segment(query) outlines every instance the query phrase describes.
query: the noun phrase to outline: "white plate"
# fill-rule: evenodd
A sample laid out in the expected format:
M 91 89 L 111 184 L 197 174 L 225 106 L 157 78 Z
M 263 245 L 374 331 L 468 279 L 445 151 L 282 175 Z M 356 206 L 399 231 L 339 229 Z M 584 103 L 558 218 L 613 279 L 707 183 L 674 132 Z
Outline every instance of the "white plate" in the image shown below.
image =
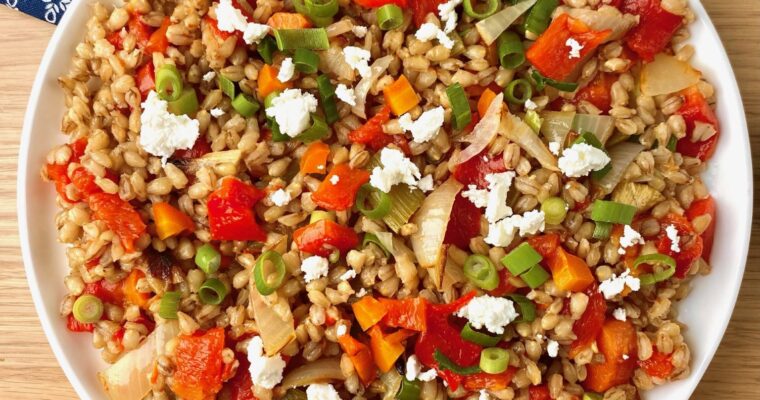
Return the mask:
M 718 100 L 717 115 L 721 124 L 721 135 L 716 152 L 705 175 L 709 187 L 718 204 L 716 239 L 713 254 L 713 272 L 708 276 L 695 279 L 691 295 L 679 306 L 680 320 L 689 326 L 686 336 L 692 352 L 692 373 L 688 378 L 660 387 L 644 395 L 648 399 L 687 400 L 702 377 L 719 344 L 731 315 L 742 279 L 749 243 L 752 208 L 752 171 L 747 128 L 741 98 L 731 66 L 717 33 L 700 2 L 690 1 L 698 20 L 690 27 L 696 50 L 695 63 L 715 86 Z M 33 86 L 25 119 L 18 168 L 18 215 L 21 243 L 26 272 L 37 311 L 50 344 L 63 370 L 79 396 L 84 399 L 99 399 L 104 397 L 95 374 L 106 366 L 91 345 L 90 335 L 69 333 L 58 311 L 60 302 L 67 292 L 62 282 L 67 270 L 64 247 L 55 240 L 54 216 L 56 211 L 53 185 L 41 182 L 39 173 L 49 149 L 55 144 L 64 142 L 65 136 L 60 134 L 60 123 L 64 110 L 64 96 L 57 84 L 57 78 L 68 71 L 75 46 L 84 38 L 85 24 L 90 15 L 90 1 L 77 0 L 72 3 L 49 43 Z

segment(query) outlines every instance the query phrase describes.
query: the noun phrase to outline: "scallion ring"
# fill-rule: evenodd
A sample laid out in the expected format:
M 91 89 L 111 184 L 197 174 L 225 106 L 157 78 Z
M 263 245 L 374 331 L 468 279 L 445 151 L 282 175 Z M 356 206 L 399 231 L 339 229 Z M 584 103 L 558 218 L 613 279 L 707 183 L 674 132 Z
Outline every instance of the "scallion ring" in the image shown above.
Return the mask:
M 613 225 L 612 223 L 597 221 L 595 223 L 595 227 L 592 236 L 594 239 L 605 240 L 609 238 L 610 236 Z
M 312 113 L 311 115 L 312 125 L 296 137 L 297 139 L 305 142 L 310 142 L 318 140 L 326 136 L 329 132 L 329 128 L 328 126 L 322 117 L 316 114 Z
M 676 273 L 676 261 L 671 257 L 663 254 L 655 253 L 640 256 L 634 261 L 633 268 L 635 272 L 640 264 L 661 264 L 667 266 L 667 269 L 646 274 L 641 275 L 638 277 L 640 280 L 642 285 L 652 285 L 670 278 Z
M 472 114 L 467 95 L 463 87 L 459 83 L 455 83 L 447 87 L 446 92 L 452 111 L 452 117 L 451 119 L 454 129 L 461 130 L 471 123 L 472 119 Z
M 566 201 L 560 197 L 548 197 L 541 205 L 541 211 L 544 212 L 546 224 L 555 225 L 561 224 L 564 220 L 567 214 L 569 207 Z
M 389 250 L 381 243 L 379 239 L 375 234 L 368 232 L 364 235 L 362 243 L 362 247 L 365 248 L 371 243 L 376 245 L 384 253 L 386 257 L 390 256 Z
M 398 6 L 394 4 L 385 4 L 377 9 L 376 16 L 380 29 L 386 31 L 395 29 L 399 27 L 403 24 L 404 17 L 402 9 Z
M 386 216 L 390 211 L 392 207 L 392 202 L 391 198 L 388 194 L 377 189 L 365 183 L 358 191 L 355 202 L 357 209 L 365 216 L 371 219 L 378 220 Z M 376 196 L 371 197 L 379 199 L 368 209 L 367 203 L 372 192 L 376 192 Z
M 257 44 L 257 51 L 262 59 L 265 63 L 271 65 L 273 60 L 273 54 L 277 47 L 276 41 L 271 36 L 267 36 Z
M 199 105 L 195 90 L 193 87 L 185 87 L 178 99 L 168 103 L 168 110 L 176 115 L 193 115 L 199 110 Z
M 538 264 L 536 264 L 527 271 L 520 276 L 527 285 L 532 289 L 538 288 L 540 286 L 550 278 L 550 276 L 542 266 Z
M 232 106 L 238 113 L 244 117 L 248 118 L 254 116 L 257 111 L 259 110 L 260 106 L 258 102 L 252 96 L 245 93 L 239 93 L 232 102 Z
M 498 11 L 501 4 L 499 0 L 485 0 L 486 5 L 475 5 L 471 4 L 476 0 L 464 0 L 463 5 L 465 14 L 473 18 L 478 19 L 484 19 L 494 14 Z
M 553 79 L 543 76 L 538 70 L 534 70 L 531 76 L 536 83 L 536 88 L 540 91 L 544 89 L 547 85 L 555 88 L 561 91 L 568 92 L 572 92 L 576 90 L 578 86 L 578 84 L 574 82 L 567 82 L 557 81 Z
M 314 51 L 307 49 L 300 48 L 295 50 L 293 59 L 295 66 L 297 70 L 306 74 L 312 74 L 317 72 L 320 59 L 318 55 Z
M 606 222 L 614 224 L 619 224 L 630 225 L 637 211 L 636 207 L 626 204 L 612 201 L 596 200 L 593 204 L 593 208 L 591 212 L 591 219 L 598 222 Z
M 235 83 L 231 80 L 221 74 L 218 74 L 218 83 L 219 87 L 225 95 L 227 95 L 230 99 L 234 99 L 236 91 Z
M 335 87 L 331 82 L 329 76 L 322 74 L 317 79 L 317 86 L 321 101 L 320 103 L 325 115 L 325 120 L 329 125 L 335 122 L 339 119 L 335 92 Z
M 492 290 L 499 286 L 499 275 L 497 272 L 495 267 L 489 258 L 483 255 L 473 254 L 466 259 L 463 268 L 463 273 L 474 285 L 484 290 Z
M 548 27 L 551 20 L 551 16 L 553 12 L 559 5 L 559 0 L 538 0 L 536 4 L 531 9 L 525 18 L 524 26 L 525 31 L 537 36 L 544 32 Z
M 260 255 L 255 264 L 253 274 L 256 287 L 260 294 L 265 295 L 269 295 L 275 292 L 283 282 L 286 274 L 286 268 L 283 260 L 280 254 L 274 250 L 269 250 Z
M 308 12 L 309 17 L 324 18 L 329 18 L 333 16 L 339 12 L 339 7 L 338 0 L 305 0 L 304 3 Z
M 157 93 L 161 99 L 170 102 L 179 99 L 183 91 L 183 85 L 182 76 L 174 64 L 163 64 L 156 72 L 156 80 L 155 84 Z
M 468 322 L 462 330 L 460 334 L 461 338 L 465 340 L 476 344 L 481 346 L 488 347 L 492 347 L 497 345 L 501 341 L 502 337 L 480 332 L 475 330 Z
M 82 295 L 74 302 L 72 310 L 73 315 L 76 320 L 81 323 L 94 323 L 100 320 L 102 316 L 104 308 L 102 301 L 96 296 L 89 294 Z
M 523 44 L 521 38 L 516 33 L 509 31 L 505 31 L 497 38 L 497 50 L 501 66 L 508 69 L 513 69 L 518 67 L 525 62 L 525 53 Z
M 482 349 L 479 366 L 481 370 L 486 373 L 493 374 L 498 374 L 504 372 L 508 368 L 509 362 L 509 352 L 505 349 L 494 347 Z
M 221 263 L 221 255 L 211 244 L 207 243 L 197 249 L 194 261 L 197 266 L 206 274 L 211 274 L 217 271 Z
M 208 278 L 201 286 L 198 292 L 198 296 L 203 304 L 212 305 L 218 305 L 225 299 L 229 291 L 222 281 L 215 278 Z
M 310 28 L 306 29 L 278 29 L 274 31 L 275 38 L 279 51 L 288 50 L 294 50 L 298 48 L 302 48 L 316 50 L 325 50 L 329 49 L 329 42 L 326 30 L 323 28 Z
M 532 322 L 535 320 L 536 312 L 536 307 L 534 303 L 524 295 L 516 294 L 512 294 L 508 296 L 511 300 L 517 304 L 520 310 L 520 316 L 519 322 Z
M 158 313 L 161 318 L 168 319 L 178 319 L 177 313 L 179 309 L 179 305 L 181 298 L 181 293 L 178 291 L 170 291 L 164 293 L 161 299 Z
M 514 275 L 517 276 L 527 271 L 532 267 L 540 262 L 543 258 L 529 243 L 524 242 L 512 250 L 501 259 L 501 263 Z
M 510 82 L 504 90 L 504 95 L 507 100 L 511 103 L 516 104 L 523 104 L 532 97 L 532 88 L 531 83 L 524 79 L 517 79 Z M 518 95 L 518 89 L 519 91 L 519 98 Z

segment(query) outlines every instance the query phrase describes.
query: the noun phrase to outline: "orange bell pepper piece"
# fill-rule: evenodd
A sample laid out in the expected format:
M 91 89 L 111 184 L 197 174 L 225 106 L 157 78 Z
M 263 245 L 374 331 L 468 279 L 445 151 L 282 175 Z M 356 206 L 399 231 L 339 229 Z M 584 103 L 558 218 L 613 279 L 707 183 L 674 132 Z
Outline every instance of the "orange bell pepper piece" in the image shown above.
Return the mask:
M 271 93 L 275 91 L 279 91 L 292 87 L 292 82 L 282 83 L 277 77 L 279 70 L 278 68 L 265 64 L 259 72 L 258 79 L 258 88 L 259 98 L 263 99 L 264 98 Z
M 427 302 L 424 298 L 419 297 L 415 298 L 409 298 L 400 300 L 380 298 L 379 302 L 386 308 L 387 312 L 382 321 L 383 326 L 402 328 L 414 331 L 423 332 L 426 328 L 426 316 Z
M 162 202 L 153 204 L 152 208 L 157 234 L 162 241 L 167 238 L 178 234 L 184 231 L 195 232 L 195 225 L 192 219 L 180 210 L 165 202 Z
M 585 261 L 574 255 L 568 253 L 560 246 L 548 261 L 549 267 L 551 269 L 555 285 L 560 289 L 575 292 L 583 291 L 594 282 L 594 277 Z
M 359 376 L 363 384 L 367 386 L 377 377 L 377 369 L 371 352 L 368 346 L 347 334 L 338 337 L 338 341 L 343 351 L 347 354 Z
M 300 162 L 300 172 L 305 175 L 308 174 L 324 174 L 326 170 L 327 161 L 330 150 L 328 145 L 319 141 L 317 141 L 310 144 L 302 156 Z
M 352 208 L 358 191 L 361 186 L 369 181 L 370 175 L 366 170 L 358 169 L 353 169 L 347 164 L 340 164 L 334 166 L 330 172 L 321 183 L 316 191 L 312 193 L 312 200 L 319 206 L 329 210 L 335 210 L 340 211 Z
M 601 393 L 612 387 L 627 383 L 631 378 L 636 367 L 637 347 L 637 339 L 635 327 L 628 321 L 608 320 L 604 325 L 597 339 L 598 348 L 605 357 L 605 363 L 587 365 L 587 377 L 583 384 L 586 389 Z
M 268 19 L 267 24 L 273 29 L 300 29 L 311 28 L 312 26 L 311 22 L 304 16 L 298 13 L 279 12 L 275 13 Z
M 405 349 L 403 342 L 407 337 L 407 333 L 403 333 L 399 334 L 398 332 L 386 336 L 382 331 L 379 326 L 375 325 L 369 331 L 370 339 L 370 345 L 375 363 L 382 372 L 388 372 L 395 364 L 397 359 L 404 353 Z
M 358 301 L 352 304 L 352 308 L 355 316 L 361 327 L 365 331 L 376 324 L 383 319 L 383 318 L 388 312 L 385 306 L 378 300 L 370 296 L 364 296 Z
M 153 53 L 165 53 L 169 45 L 168 39 L 166 35 L 168 28 L 170 24 L 170 19 L 167 15 L 162 22 L 161 26 L 155 31 L 151 35 L 144 49 L 145 53 L 149 55 Z
M 151 294 L 139 292 L 137 286 L 139 279 L 145 277 L 145 273 L 138 269 L 133 269 L 124 281 L 123 288 L 122 290 L 127 301 L 144 309 L 147 307 Z
M 492 391 L 497 391 L 505 389 L 508 387 L 517 371 L 517 368 L 511 367 L 501 373 L 495 374 L 491 374 L 483 372 L 462 376 L 462 386 L 469 391 L 475 392 L 484 389 Z
M 383 92 L 386 104 L 390 107 L 394 114 L 399 116 L 407 112 L 419 104 L 420 98 L 408 80 L 405 75 L 401 75 L 397 80 L 384 88 Z
M 478 112 L 481 118 L 484 116 L 488 108 L 493 100 L 496 96 L 496 93 L 489 88 L 486 88 L 481 95 L 478 101 L 477 106 Z

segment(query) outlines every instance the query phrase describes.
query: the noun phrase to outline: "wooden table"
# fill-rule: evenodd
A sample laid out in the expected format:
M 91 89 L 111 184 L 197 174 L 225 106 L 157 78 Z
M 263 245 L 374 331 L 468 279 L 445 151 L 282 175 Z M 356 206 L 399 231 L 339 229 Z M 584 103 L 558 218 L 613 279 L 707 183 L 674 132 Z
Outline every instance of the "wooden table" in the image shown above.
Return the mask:
M 0 6 L 0 398 L 19 400 L 73 399 L 76 395 L 56 362 L 38 322 L 25 277 L 20 252 L 16 221 L 15 183 L 19 137 L 29 93 L 37 67 L 54 26 Z M 760 245 L 755 241 L 752 246 L 739 300 L 727 333 L 717 354 L 693 398 L 698 399 L 760 399 L 760 253 Z M 704 2 L 724 41 L 739 81 L 745 105 L 753 148 L 760 149 L 760 46 L 760 0 L 727 1 L 710 0 Z M 755 226 L 753 237 L 760 233 L 760 225 Z M 754 158 L 755 165 L 760 165 L 760 154 Z M 760 218 L 760 207 L 755 207 L 755 216 Z

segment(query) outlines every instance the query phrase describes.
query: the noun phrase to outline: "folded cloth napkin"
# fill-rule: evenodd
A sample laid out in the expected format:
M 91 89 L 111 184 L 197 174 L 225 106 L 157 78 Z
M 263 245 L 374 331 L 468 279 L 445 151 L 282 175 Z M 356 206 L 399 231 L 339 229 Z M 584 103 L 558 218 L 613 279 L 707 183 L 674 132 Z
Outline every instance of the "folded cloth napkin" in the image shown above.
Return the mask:
M 5 4 L 9 7 L 23 12 L 27 14 L 50 23 L 56 24 L 60 21 L 69 5 L 73 0 L 0 0 L 0 4 Z

